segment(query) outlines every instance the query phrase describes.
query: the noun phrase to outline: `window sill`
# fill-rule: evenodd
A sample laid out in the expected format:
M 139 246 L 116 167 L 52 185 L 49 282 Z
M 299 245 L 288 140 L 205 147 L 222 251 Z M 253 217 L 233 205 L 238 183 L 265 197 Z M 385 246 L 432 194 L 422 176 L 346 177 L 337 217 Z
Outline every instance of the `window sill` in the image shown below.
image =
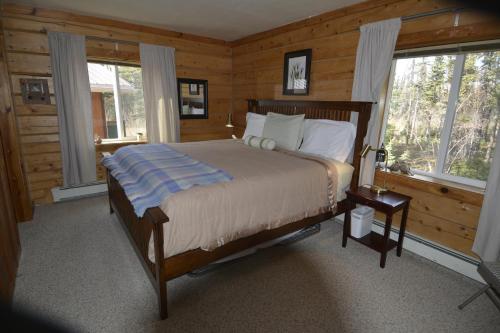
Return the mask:
M 139 144 L 144 144 L 148 142 L 145 140 L 104 140 L 100 143 L 95 143 L 96 146 L 116 145 L 122 144 L 122 145 Z
M 117 149 L 128 145 L 141 144 L 145 144 L 148 142 L 144 140 L 139 141 L 135 140 L 110 140 L 108 141 L 104 141 L 100 143 L 95 143 L 95 148 L 97 153 L 108 152 L 113 152 Z
M 478 187 L 470 185 L 463 184 L 451 181 L 425 175 L 416 174 L 412 176 L 397 172 L 387 171 L 377 169 L 376 172 L 382 177 L 386 176 L 393 177 L 402 177 L 416 181 L 429 183 L 436 184 L 452 188 L 459 189 L 466 191 L 480 194 L 484 194 L 485 189 Z

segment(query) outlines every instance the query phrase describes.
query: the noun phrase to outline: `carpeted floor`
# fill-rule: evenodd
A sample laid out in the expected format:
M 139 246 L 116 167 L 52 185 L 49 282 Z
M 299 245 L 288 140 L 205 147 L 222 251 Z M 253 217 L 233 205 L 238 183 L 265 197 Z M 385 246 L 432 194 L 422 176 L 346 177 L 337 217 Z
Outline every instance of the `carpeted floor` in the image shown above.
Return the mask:
M 461 312 L 456 306 L 479 288 L 478 283 L 410 253 L 404 251 L 401 258 L 396 257 L 394 250 L 389 253 L 385 270 L 378 267 L 379 254 L 350 240 L 345 250 L 341 246 L 341 226 L 333 221 L 323 223 L 321 232 L 307 239 L 288 246 L 278 246 L 260 251 L 254 255 L 226 265 L 201 277 L 193 278 L 185 276 L 168 283 L 169 319 L 158 321 L 156 295 L 122 228 L 114 215 L 109 216 L 106 196 L 102 196 L 36 208 L 35 221 L 19 225 L 23 250 L 15 294 L 15 306 L 31 309 L 78 331 L 99 332 L 457 332 L 500 332 L 500 314 L 484 294 Z

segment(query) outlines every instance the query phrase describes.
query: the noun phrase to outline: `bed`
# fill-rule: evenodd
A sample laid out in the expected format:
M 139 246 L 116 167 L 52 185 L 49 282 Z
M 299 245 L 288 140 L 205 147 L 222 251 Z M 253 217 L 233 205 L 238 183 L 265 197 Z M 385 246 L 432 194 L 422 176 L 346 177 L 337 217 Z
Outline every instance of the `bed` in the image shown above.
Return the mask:
M 248 100 L 248 111 L 264 115 L 271 112 L 289 115 L 305 114 L 305 119 L 324 119 L 349 121 L 352 113 L 357 113 L 358 117 L 351 166 L 334 165 L 334 170 L 345 170 L 330 174 L 328 167 L 313 159 L 283 152 L 263 151 L 248 147 L 238 140 L 222 140 L 195 143 L 175 144 L 175 148 L 199 159 L 226 169 L 236 177 L 232 182 L 197 187 L 178 193 L 157 207 L 148 208 L 141 218 L 137 216 L 121 185 L 108 169 L 107 177 L 110 212 L 115 213 L 123 226 L 157 292 L 160 318 L 167 319 L 167 293 L 166 282 L 244 250 L 321 222 L 347 211 L 347 202 L 343 196 L 344 189 L 358 186 L 360 155 L 371 111 L 371 102 L 288 101 L 264 100 Z M 270 205 L 274 197 L 290 196 L 288 205 Z M 325 175 L 336 181 L 335 194 L 330 193 L 324 181 Z M 261 222 L 259 226 L 249 225 L 249 219 Z M 328 195 L 336 197 L 334 206 L 328 199 Z M 212 235 L 212 230 L 218 230 L 217 235 Z M 253 204 L 242 205 L 243 200 Z M 345 182 L 347 172 L 349 176 Z

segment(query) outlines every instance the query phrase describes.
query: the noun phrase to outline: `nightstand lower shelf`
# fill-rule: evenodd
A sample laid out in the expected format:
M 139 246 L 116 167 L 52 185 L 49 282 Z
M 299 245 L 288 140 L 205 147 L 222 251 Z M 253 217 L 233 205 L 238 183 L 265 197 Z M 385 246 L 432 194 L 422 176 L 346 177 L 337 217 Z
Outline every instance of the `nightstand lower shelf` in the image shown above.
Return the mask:
M 397 246 L 397 242 L 391 239 L 389 239 L 386 247 L 383 236 L 373 231 L 361 238 L 356 238 L 350 235 L 348 237 L 373 249 L 381 253 L 385 251 L 385 250 L 389 251 Z

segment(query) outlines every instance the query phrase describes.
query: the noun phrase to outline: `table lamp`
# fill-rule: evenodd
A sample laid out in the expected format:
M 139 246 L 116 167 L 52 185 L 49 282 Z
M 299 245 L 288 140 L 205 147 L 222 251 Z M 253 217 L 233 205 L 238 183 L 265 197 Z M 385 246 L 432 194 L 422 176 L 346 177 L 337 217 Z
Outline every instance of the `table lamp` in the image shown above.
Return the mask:
M 228 113 L 228 119 L 226 125 L 224 126 L 228 128 L 232 128 L 235 126 L 232 123 L 232 113 Z
M 373 148 L 371 145 L 365 144 L 360 154 L 361 158 L 366 158 L 367 154 L 371 151 L 376 151 L 376 160 L 377 164 L 376 168 L 381 168 L 380 163 L 385 162 L 384 170 L 387 171 L 388 153 L 383 144 L 382 144 L 380 148 Z M 378 194 L 383 194 L 389 190 L 385 187 L 386 181 L 386 177 L 384 173 L 384 186 L 370 185 L 370 190 Z

